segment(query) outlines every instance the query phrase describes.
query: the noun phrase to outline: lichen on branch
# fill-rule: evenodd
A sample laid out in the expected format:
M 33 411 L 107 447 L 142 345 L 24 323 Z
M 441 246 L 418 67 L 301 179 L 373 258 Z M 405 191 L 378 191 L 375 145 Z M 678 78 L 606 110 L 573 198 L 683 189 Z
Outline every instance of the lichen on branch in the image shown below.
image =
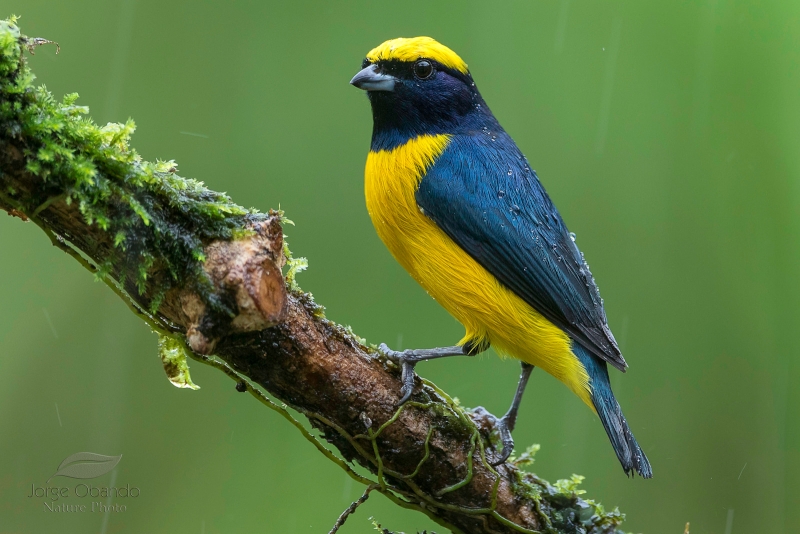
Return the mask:
M 37 87 L 22 52 L 50 41 L 25 37 L 13 18 L 0 23 L 0 209 L 40 226 L 52 243 L 94 272 L 159 334 L 160 357 L 171 382 L 179 387 L 196 388 L 188 373 L 187 357 L 217 368 L 236 381 L 238 391 L 245 391 L 289 420 L 322 453 L 370 491 L 379 492 L 398 505 L 419 511 L 455 533 L 524 532 L 618 534 L 623 517 L 618 511 L 606 512 L 598 503 L 580 498 L 578 475 L 552 484 L 521 468 L 532 463 L 538 445 L 499 467 L 492 467 L 485 459 L 498 443 L 492 416 L 481 408 L 466 410 L 429 381 L 418 380 L 411 401 L 399 408 L 399 368 L 350 330 L 328 320 L 310 295 L 301 291 L 294 278 L 307 264 L 303 259 L 292 259 L 283 239 L 283 213 L 246 209 L 195 180 L 179 177 L 175 161 L 146 162 L 129 144 L 135 123 L 96 125 L 88 116 L 88 108 L 78 105 L 76 93 L 57 100 L 42 86 Z M 309 419 L 313 433 L 291 415 L 287 407 Z M 322 440 L 338 449 L 335 454 Z

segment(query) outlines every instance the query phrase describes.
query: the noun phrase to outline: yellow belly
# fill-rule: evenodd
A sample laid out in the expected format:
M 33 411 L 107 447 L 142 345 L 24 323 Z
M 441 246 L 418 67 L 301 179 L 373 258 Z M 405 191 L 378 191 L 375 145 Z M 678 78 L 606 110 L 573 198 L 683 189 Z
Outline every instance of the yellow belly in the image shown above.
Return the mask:
M 365 173 L 365 188 L 367 208 L 378 234 L 395 258 L 423 288 L 465 327 L 467 333 L 459 343 L 489 341 L 499 354 L 511 356 L 541 368 L 560 380 L 591 407 L 588 374 L 571 350 L 568 336 L 501 283 L 450 239 L 434 222 L 423 214 L 416 203 L 415 196 L 420 181 L 426 170 L 447 147 L 449 135 L 419 136 L 402 146 L 389 151 L 369 152 Z

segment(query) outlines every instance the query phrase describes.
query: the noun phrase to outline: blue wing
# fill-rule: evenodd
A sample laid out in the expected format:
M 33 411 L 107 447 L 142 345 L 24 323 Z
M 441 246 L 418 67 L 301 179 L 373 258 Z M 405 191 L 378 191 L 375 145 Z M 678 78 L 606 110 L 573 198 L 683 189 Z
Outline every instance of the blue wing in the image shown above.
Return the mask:
M 454 136 L 447 148 L 422 179 L 416 197 L 418 205 L 446 234 L 500 281 L 540 313 L 597 356 L 624 372 L 627 365 L 608 326 L 601 298 L 591 273 L 559 214 L 527 161 L 507 134 L 501 132 L 494 137 L 481 133 Z

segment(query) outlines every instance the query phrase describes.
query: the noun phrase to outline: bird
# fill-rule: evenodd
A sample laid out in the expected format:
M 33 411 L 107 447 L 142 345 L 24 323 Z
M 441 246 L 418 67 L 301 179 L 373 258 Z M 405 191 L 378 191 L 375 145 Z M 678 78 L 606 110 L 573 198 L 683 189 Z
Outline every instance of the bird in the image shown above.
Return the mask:
M 350 84 L 366 92 L 372 109 L 373 129 L 365 170 L 365 203 L 376 232 L 393 256 L 430 295 L 465 327 L 465 335 L 455 346 L 395 351 L 383 344 L 378 348 L 402 367 L 400 405 L 410 398 L 415 386 L 415 365 L 422 361 L 450 356 L 473 356 L 493 347 L 498 354 L 515 358 L 521 361 L 521 375 L 511 406 L 502 418 L 494 418 L 503 448 L 491 463 L 505 463 L 514 448 L 513 438 L 520 402 L 532 370 L 537 366 L 562 382 L 598 415 L 626 475 L 652 478 L 652 467 L 632 433 L 611 388 L 607 365 L 624 372 L 628 366 L 610 329 L 595 280 L 574 238 L 528 161 L 485 103 L 465 62 L 454 51 L 430 37 L 389 39 L 369 52 Z

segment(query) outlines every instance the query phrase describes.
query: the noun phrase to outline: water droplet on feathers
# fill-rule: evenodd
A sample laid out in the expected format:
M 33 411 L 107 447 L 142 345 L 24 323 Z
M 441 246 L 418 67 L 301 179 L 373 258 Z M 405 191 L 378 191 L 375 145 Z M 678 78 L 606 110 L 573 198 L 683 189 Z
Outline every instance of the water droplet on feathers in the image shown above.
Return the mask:
M 509 168 L 508 172 L 507 170 L 507 175 L 510 176 L 514 173 L 513 172 L 512 169 Z
M 519 206 L 515 204 L 512 204 L 510 211 L 516 215 L 518 215 L 520 212 L 521 211 Z
M 499 198 L 503 199 L 506 193 L 503 189 L 499 190 L 497 194 L 498 194 L 498 198 Z
M 569 233 L 569 234 L 572 241 L 575 242 L 576 240 L 576 234 L 572 232 Z

